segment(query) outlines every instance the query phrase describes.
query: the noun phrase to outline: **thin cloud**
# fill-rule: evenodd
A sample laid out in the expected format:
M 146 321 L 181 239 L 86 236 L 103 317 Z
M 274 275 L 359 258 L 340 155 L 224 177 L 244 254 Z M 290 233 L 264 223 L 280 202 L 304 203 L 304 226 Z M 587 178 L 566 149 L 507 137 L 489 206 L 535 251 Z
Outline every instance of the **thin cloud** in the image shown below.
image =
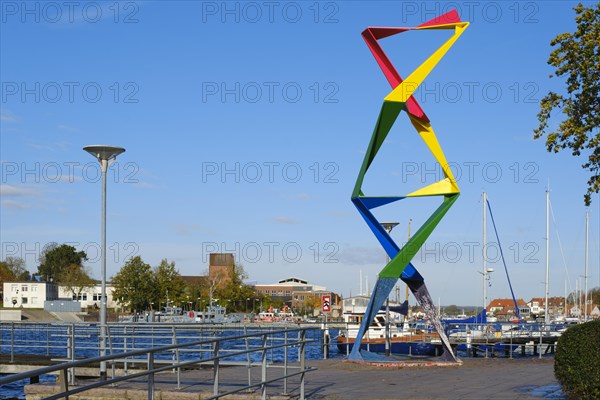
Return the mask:
M 1 202 L 2 206 L 2 207 L 14 209 L 26 209 L 31 207 L 30 205 L 23 203 L 11 200 L 5 200 Z
M 51 144 L 41 143 L 28 143 L 28 146 L 34 149 L 38 150 L 54 152 L 68 150 L 70 146 L 70 143 L 65 141 L 58 141 L 60 142 L 49 143 Z
M 6 123 L 13 123 L 18 121 L 18 120 L 17 116 L 10 112 L 6 110 L 0 109 L 0 121 Z
M 10 185 L 4 184 L 0 184 L 0 196 L 11 197 L 15 197 L 38 196 L 40 195 L 39 191 L 29 188 L 21 186 Z

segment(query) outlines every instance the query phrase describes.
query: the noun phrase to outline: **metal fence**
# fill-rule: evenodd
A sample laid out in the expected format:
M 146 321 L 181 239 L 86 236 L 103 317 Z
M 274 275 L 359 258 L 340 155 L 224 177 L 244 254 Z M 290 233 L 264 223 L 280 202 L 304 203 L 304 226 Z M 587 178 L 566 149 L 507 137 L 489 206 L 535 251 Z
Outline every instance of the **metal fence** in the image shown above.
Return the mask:
M 222 330 L 220 336 L 213 326 L 210 337 L 206 331 L 201 339 L 191 336 L 173 334 L 170 338 L 174 343 L 163 345 L 153 341 L 164 340 L 164 336 L 156 335 L 156 330 L 164 331 L 165 327 L 147 326 L 131 326 L 120 329 L 111 329 L 111 338 L 113 342 L 119 342 L 125 351 L 114 352 L 110 355 L 63 362 L 59 364 L 5 377 L 0 380 L 0 385 L 51 373 L 58 373 L 60 377 L 60 392 L 46 398 L 50 399 L 67 398 L 71 395 L 92 389 L 134 379 L 147 377 L 148 399 L 154 399 L 155 387 L 155 373 L 172 370 L 176 373 L 177 388 L 180 389 L 180 374 L 183 367 L 211 366 L 212 370 L 212 400 L 228 395 L 259 388 L 263 400 L 267 395 L 267 386 L 275 382 L 282 381 L 284 395 L 288 392 L 288 379 L 299 376 L 298 392 L 299 398 L 304 399 L 305 374 L 316 369 L 306 366 L 306 352 L 307 346 L 319 344 L 317 339 L 306 337 L 314 328 L 276 328 L 260 332 L 250 332 L 245 327 L 240 334 L 227 334 Z M 105 360 L 111 367 L 112 374 L 106 381 L 97 381 L 81 386 L 68 387 L 75 383 L 75 368 L 93 365 Z M 247 384 L 223 391 L 223 384 L 220 379 L 220 366 L 243 366 L 248 369 Z M 67 354 L 70 359 L 74 359 L 76 350 L 75 341 L 81 334 L 73 325 L 67 327 L 67 335 L 73 347 Z M 284 372 L 275 378 L 267 376 L 267 367 L 278 367 Z M 260 367 L 261 377 L 259 381 L 253 381 L 251 371 L 252 367 Z M 119 376 L 115 373 L 117 366 L 124 371 L 124 376 Z M 186 327 L 190 334 L 197 329 Z M 282 358 L 281 363 L 274 365 L 277 358 Z M 47 348 L 48 353 L 53 347 L 48 343 Z M 175 327 L 169 327 L 171 331 L 177 332 Z M 46 329 L 51 330 L 54 326 L 48 325 Z M 146 366 L 143 370 L 138 369 L 140 365 Z M 155 334 L 147 336 L 148 330 Z M 136 370 L 130 369 L 135 364 Z M 298 362 L 292 364 L 292 359 Z M 48 330 L 46 337 L 50 337 Z
M 559 336 L 569 327 L 564 324 L 524 323 L 473 323 L 469 324 L 459 323 L 451 323 L 443 325 L 452 347 L 462 356 L 473 357 L 493 357 L 534 356 L 540 358 L 554 353 Z M 410 356 L 439 356 L 443 351 L 439 336 L 431 327 L 424 324 L 419 326 L 391 331 L 390 338 L 393 350 L 396 344 L 396 350 L 401 352 L 395 354 L 402 354 Z M 382 352 L 385 338 L 385 327 L 371 327 L 366 333 L 362 342 L 362 347 L 368 351 Z M 343 330 L 346 334 L 336 339 L 338 350 L 348 356 L 359 326 L 348 326 Z

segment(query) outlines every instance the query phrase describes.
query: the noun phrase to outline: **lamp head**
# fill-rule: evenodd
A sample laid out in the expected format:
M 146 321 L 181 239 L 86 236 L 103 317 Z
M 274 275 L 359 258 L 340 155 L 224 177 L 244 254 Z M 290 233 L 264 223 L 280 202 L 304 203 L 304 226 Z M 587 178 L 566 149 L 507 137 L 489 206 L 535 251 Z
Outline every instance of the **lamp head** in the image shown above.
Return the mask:
M 82 148 L 100 161 L 104 160 L 108 161 L 115 158 L 120 154 L 126 151 L 124 148 L 115 146 L 107 145 L 90 145 Z

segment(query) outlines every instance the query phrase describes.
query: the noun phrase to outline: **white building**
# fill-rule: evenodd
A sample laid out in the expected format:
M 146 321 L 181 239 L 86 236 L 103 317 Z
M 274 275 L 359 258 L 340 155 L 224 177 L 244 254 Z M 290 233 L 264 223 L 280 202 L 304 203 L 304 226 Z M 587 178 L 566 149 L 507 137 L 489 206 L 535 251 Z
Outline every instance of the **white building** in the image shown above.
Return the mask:
M 357 295 L 357 296 L 346 298 L 342 300 L 343 308 L 344 313 L 364 313 L 368 305 L 371 296 L 361 295 Z
M 69 299 L 80 301 L 81 309 L 83 310 L 89 307 L 100 307 L 101 293 L 101 285 L 99 283 L 92 287 L 84 289 L 78 297 L 63 286 L 59 286 L 53 283 L 31 281 L 29 282 L 5 282 L 3 286 L 3 300 L 5 308 L 36 308 L 40 309 L 44 308 L 44 302 L 60 299 Z M 113 291 L 111 285 L 107 285 L 106 289 L 107 293 L 107 308 L 113 308 L 117 307 L 117 303 L 113 299 Z
M 5 308 L 43 308 L 45 300 L 56 300 L 58 297 L 58 288 L 56 284 L 45 282 L 37 282 L 5 282 L 3 286 L 3 300 Z
M 343 299 L 342 304 L 344 313 L 364 313 L 366 310 L 370 300 L 370 296 L 364 295 L 355 296 Z M 389 300 L 389 307 L 400 307 L 402 304 L 395 301 Z
M 78 296 L 72 292 L 67 290 L 65 286 L 59 286 L 58 291 L 59 298 L 71 299 L 80 302 L 82 311 L 83 310 L 89 307 L 94 308 L 100 308 L 101 298 L 101 284 L 97 283 L 95 286 L 84 288 Z M 116 308 L 118 305 L 113 298 L 113 287 L 108 283 L 106 287 L 107 301 L 107 308 Z

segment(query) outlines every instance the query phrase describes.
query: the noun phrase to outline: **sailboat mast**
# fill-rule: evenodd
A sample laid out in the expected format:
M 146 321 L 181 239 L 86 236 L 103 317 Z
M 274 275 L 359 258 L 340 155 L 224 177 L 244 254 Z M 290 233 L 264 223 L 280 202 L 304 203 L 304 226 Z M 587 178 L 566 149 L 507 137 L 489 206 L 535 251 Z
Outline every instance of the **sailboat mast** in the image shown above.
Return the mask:
M 360 286 L 359 295 L 363 296 L 363 281 L 362 274 L 362 270 L 363 269 L 359 270 L 359 276 Z
M 409 219 L 407 227 L 408 231 L 408 239 L 406 240 L 410 241 L 411 237 L 411 227 L 412 219 Z M 407 283 L 406 286 L 406 293 L 405 300 L 408 301 L 409 299 L 409 288 Z
M 549 308 L 548 304 L 549 290 L 549 209 L 550 199 L 549 195 L 550 193 L 548 188 L 546 191 L 546 261 L 545 284 L 545 300 L 544 304 L 545 314 L 544 320 L 547 325 L 549 322 Z
M 567 314 L 568 305 L 567 298 L 567 281 L 565 278 L 564 295 L 564 315 L 565 319 L 566 319 L 568 315 Z
M 486 230 L 487 204 L 487 196 L 486 192 L 483 192 L 483 201 L 482 199 L 483 207 L 483 274 L 482 272 L 483 278 L 483 309 L 486 309 L 487 303 L 487 253 Z
M 586 231 L 585 254 L 585 261 L 584 284 L 584 321 L 587 321 L 587 313 L 588 291 L 588 251 L 589 229 L 589 207 L 586 211 Z

